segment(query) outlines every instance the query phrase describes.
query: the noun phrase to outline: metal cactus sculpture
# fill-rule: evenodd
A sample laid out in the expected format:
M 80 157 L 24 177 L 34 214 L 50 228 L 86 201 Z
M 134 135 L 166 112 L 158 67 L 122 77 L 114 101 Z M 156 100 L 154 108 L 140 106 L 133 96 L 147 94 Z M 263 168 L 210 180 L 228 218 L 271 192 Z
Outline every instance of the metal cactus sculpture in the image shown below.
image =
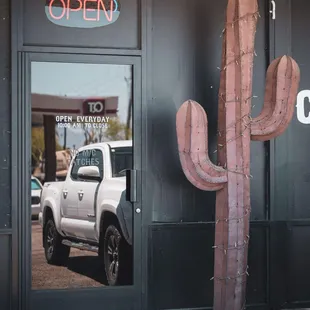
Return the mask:
M 216 191 L 216 208 L 214 278 L 214 310 L 240 310 L 245 308 L 245 302 L 250 214 L 250 140 L 267 141 L 281 134 L 288 126 L 293 116 L 295 99 L 297 94 L 300 77 L 298 65 L 291 57 L 285 56 L 275 59 L 270 65 L 267 71 L 264 104 L 261 114 L 255 118 L 251 119 L 252 84 L 254 49 L 254 43 L 258 13 L 257 0 L 228 0 L 226 16 L 226 25 L 223 35 L 222 65 L 220 79 L 218 111 L 218 143 L 217 154 L 218 166 L 211 162 L 208 155 L 208 130 L 207 116 L 204 110 L 197 102 L 190 100 L 186 101 L 179 109 L 176 120 L 179 155 L 183 171 L 189 181 L 199 189 L 207 191 Z

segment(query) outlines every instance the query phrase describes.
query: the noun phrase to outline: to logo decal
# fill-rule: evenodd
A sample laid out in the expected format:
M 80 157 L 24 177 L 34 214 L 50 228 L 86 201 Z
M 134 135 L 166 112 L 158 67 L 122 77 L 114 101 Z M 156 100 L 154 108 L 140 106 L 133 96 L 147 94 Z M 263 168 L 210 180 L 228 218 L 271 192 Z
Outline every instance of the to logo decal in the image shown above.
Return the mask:
M 96 102 L 88 102 L 89 107 L 89 111 L 92 113 L 99 113 L 103 111 L 104 110 L 104 106 L 102 102 L 98 101 Z

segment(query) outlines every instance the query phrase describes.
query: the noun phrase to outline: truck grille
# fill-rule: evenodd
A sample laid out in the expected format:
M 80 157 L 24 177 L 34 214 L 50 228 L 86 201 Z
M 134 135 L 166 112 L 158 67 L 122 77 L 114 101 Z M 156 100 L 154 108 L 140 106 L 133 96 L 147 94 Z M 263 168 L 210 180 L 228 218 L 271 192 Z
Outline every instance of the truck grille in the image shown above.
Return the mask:
M 40 202 L 40 197 L 36 196 L 32 197 L 31 198 L 31 204 L 34 205 L 41 203 Z

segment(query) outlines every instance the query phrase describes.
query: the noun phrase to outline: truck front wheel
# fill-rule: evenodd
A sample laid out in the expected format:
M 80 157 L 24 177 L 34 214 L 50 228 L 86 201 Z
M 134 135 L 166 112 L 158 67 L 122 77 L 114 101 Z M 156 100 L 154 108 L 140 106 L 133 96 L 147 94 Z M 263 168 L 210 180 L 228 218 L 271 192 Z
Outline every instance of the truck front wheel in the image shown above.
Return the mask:
M 105 232 L 102 246 L 105 271 L 108 283 L 110 286 L 123 285 L 131 285 L 132 279 L 132 248 L 126 241 L 122 235 L 120 230 L 119 225 L 114 224 L 109 226 L 108 226 Z
M 49 219 L 46 224 L 44 228 L 44 234 L 43 239 L 45 254 L 46 259 L 48 264 L 64 266 L 67 263 L 70 252 L 70 247 L 67 246 L 63 244 L 62 243 L 63 238 L 62 237 L 58 232 L 57 230 L 53 219 Z

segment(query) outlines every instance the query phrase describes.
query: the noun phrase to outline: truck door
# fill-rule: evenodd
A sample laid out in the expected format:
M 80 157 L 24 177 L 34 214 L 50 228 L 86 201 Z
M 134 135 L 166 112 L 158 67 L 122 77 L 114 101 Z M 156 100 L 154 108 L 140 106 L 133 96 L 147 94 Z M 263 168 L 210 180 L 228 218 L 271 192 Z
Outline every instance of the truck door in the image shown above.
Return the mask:
M 61 212 L 63 218 L 76 218 L 77 216 L 77 202 L 75 190 L 74 186 L 74 182 L 70 175 L 74 166 L 78 160 L 78 154 L 75 158 L 73 163 L 71 167 L 72 168 L 68 170 L 67 178 L 66 176 L 61 194 L 60 204 Z
M 95 226 L 96 216 L 96 205 L 98 190 L 101 183 L 97 181 L 84 181 L 82 182 L 78 182 L 79 199 L 78 206 L 78 217 L 80 221 L 80 229 L 78 230 L 79 234 L 78 237 L 82 239 L 92 240 L 96 240 Z M 98 149 L 93 149 L 89 151 L 91 160 L 87 164 L 98 167 L 102 178 L 103 176 L 103 154 L 102 150 Z
M 77 174 L 79 168 L 86 162 L 90 160 L 90 155 L 86 152 L 81 151 L 77 154 L 68 172 L 63 188 L 61 199 L 61 210 L 62 214 L 61 225 L 62 230 L 66 233 L 67 236 L 76 237 L 79 235 L 80 223 L 78 215 L 79 190 L 83 182 L 79 181 Z

